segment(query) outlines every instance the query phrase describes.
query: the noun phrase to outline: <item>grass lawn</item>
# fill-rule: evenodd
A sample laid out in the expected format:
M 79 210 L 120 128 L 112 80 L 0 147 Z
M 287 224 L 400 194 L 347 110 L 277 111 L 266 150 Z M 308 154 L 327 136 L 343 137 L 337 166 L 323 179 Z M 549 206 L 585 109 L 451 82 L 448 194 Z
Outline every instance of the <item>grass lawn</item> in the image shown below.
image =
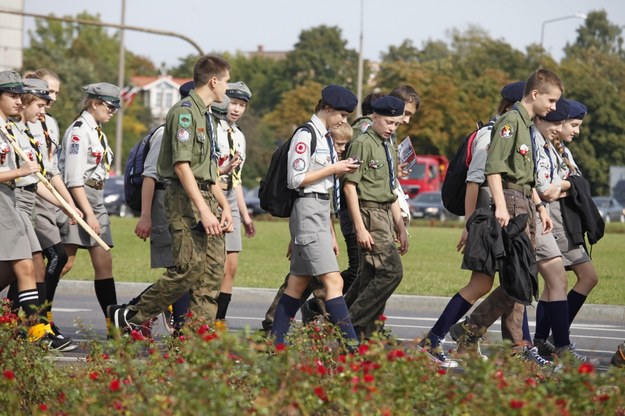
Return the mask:
M 461 223 L 447 223 L 445 227 L 439 226 L 435 223 L 419 222 L 411 225 L 410 251 L 403 257 L 404 278 L 396 293 L 405 294 L 451 296 L 468 281 L 470 273 L 460 269 L 461 255 L 454 250 L 461 233 L 461 228 L 447 226 Z M 280 285 L 289 269 L 289 263 L 285 256 L 289 239 L 288 222 L 283 220 L 256 221 L 257 235 L 251 239 L 244 238 L 244 250 L 241 254 L 236 282 L 236 286 L 276 288 Z M 592 250 L 593 261 L 599 275 L 599 283 L 587 300 L 591 303 L 625 305 L 625 291 L 623 283 L 625 276 L 625 236 L 623 224 L 610 224 L 606 235 Z M 112 227 L 115 246 L 112 250 L 114 274 L 117 281 L 150 282 L 156 280 L 162 271 L 149 269 L 149 242 L 144 242 L 137 238 L 133 232 L 137 219 L 112 217 Z M 88 254 L 81 250 L 73 269 L 66 278 L 77 279 L 91 279 L 93 273 Z M 340 267 L 345 267 L 347 263 L 345 245 L 341 239 Z M 574 275 L 570 273 L 570 288 L 575 281 Z M 336 224 L 337 233 L 340 237 L 340 230 Z

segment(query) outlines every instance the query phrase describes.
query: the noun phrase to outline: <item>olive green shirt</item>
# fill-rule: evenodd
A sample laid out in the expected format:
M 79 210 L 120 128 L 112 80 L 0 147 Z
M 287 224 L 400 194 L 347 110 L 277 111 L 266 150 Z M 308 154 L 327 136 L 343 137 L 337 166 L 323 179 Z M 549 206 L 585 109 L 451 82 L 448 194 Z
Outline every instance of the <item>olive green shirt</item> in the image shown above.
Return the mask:
M 503 115 L 496 121 L 492 130 L 490 143 L 485 168 L 485 175 L 500 174 L 503 181 L 509 182 L 519 185 L 528 185 L 533 187 L 535 182 L 534 173 L 534 163 L 532 153 L 532 143 L 530 129 L 533 123 L 527 111 L 518 101 L 512 109 Z
M 209 136 L 211 129 L 207 122 L 206 116 L 208 108 L 194 90 L 191 90 L 190 95 L 174 105 L 167 114 L 159 158 L 157 168 L 159 176 L 166 179 L 178 179 L 174 171 L 174 165 L 179 162 L 188 162 L 196 180 L 202 182 L 216 183 L 218 168 L 215 160 L 211 160 L 211 141 Z
M 383 142 L 385 140 L 370 127 L 365 132 L 361 132 L 351 141 L 348 149 L 345 158 L 357 158 L 363 162 L 358 169 L 353 173 L 349 173 L 344 177 L 344 181 L 355 183 L 359 200 L 381 203 L 386 203 L 395 201 L 397 197 L 390 186 L 390 177 L 389 166 Z M 394 166 L 397 166 L 397 154 L 395 149 L 389 141 L 389 147 Z

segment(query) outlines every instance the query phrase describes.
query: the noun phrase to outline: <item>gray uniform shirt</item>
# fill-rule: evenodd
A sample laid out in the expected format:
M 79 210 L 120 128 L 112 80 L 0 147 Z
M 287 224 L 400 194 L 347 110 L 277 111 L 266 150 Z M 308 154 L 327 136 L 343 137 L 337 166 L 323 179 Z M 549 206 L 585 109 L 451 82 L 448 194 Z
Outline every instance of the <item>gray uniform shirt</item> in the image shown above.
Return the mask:
M 543 193 L 548 190 L 551 185 L 560 186 L 562 178 L 563 177 L 559 174 L 563 172 L 559 168 L 562 161 L 553 145 L 544 138 L 538 129 L 536 129 L 535 142 L 537 147 L 536 174 L 536 189 L 539 193 Z
M 164 131 L 164 125 L 156 129 L 153 134 L 150 140 L 150 148 L 146 157 L 144 164 L 144 170 L 141 176 L 152 178 L 158 182 L 163 180 L 158 176 L 157 169 L 157 164 Z
M 21 149 L 31 161 L 37 161 L 36 156 L 36 152 L 32 146 L 28 137 L 25 132 L 26 128 L 25 124 L 20 121 L 16 121 L 12 123 L 15 127 L 14 126 L 12 130 L 15 135 Z M 40 182 L 35 173 L 30 175 L 16 178 L 16 185 L 19 187 L 23 187 L 34 184 Z M 21 159 L 20 158 L 20 163 L 23 163 Z
M 13 170 L 17 168 L 15 156 L 16 156 L 14 151 L 10 143 L 7 138 L 8 134 L 6 127 L 6 121 L 0 117 L 0 172 L 5 172 Z M 15 128 L 13 128 L 13 132 L 15 135 Z
M 90 179 L 97 181 L 101 181 L 107 179 L 109 175 L 105 167 L 105 149 L 109 152 L 109 160 L 113 161 L 113 156 L 105 134 L 104 137 L 105 148 L 100 142 L 97 130 L 98 124 L 90 113 L 83 111 L 77 120 L 74 121 L 66 131 L 63 140 L 61 152 L 59 154 L 59 168 L 62 173 L 64 181 L 67 187 L 76 187 L 83 186 L 85 182 Z
M 45 117 L 45 122 L 49 135 L 51 148 L 48 147 L 42 123 L 38 121 L 34 123 L 27 123 L 29 129 L 31 133 L 40 144 L 39 147 L 42 153 L 44 165 L 46 169 L 48 178 L 61 174 L 58 165 L 58 154 L 60 142 L 59 141 L 60 136 L 59 135 L 58 124 L 54 118 L 46 114 Z
M 484 171 L 485 169 L 486 161 L 491 138 L 492 125 L 486 125 L 479 130 L 473 141 L 471 150 L 472 154 L 471 162 L 470 162 L 467 173 L 466 182 L 470 182 L 480 184 L 484 183 L 486 179 Z

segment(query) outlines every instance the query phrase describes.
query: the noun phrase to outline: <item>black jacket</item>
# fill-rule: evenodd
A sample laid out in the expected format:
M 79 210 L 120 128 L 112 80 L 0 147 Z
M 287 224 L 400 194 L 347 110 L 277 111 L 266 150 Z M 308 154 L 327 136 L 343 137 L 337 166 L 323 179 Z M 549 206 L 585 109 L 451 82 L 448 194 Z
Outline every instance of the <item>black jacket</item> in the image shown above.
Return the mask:
M 576 245 L 585 245 L 584 235 L 588 237 L 588 242 L 592 245 L 599 241 L 604 235 L 605 223 L 593 201 L 592 201 L 589 183 L 581 176 L 575 175 L 568 178 L 571 185 L 569 192 L 569 196 L 561 200 L 561 208 L 564 225 L 572 241 Z
M 528 218 L 527 214 L 522 214 L 512 218 L 506 228 L 502 230 L 492 211 L 487 208 L 479 208 L 471 216 L 467 222 L 468 236 L 463 259 L 463 266 L 470 270 L 487 274 L 493 276 L 495 271 L 499 271 L 500 283 L 506 294 L 516 301 L 528 305 L 532 303 L 533 298 L 537 298 L 538 294 L 537 267 L 534 249 L 528 236 L 524 231 L 527 225 Z

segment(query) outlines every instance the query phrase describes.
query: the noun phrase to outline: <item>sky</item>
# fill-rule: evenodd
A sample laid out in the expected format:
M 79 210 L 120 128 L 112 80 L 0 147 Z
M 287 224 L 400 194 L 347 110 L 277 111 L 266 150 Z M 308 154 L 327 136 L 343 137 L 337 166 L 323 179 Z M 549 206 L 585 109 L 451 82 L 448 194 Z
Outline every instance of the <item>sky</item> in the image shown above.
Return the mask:
M 609 20 L 614 24 L 625 25 L 625 3 L 621 0 L 397 0 L 385 2 L 370 0 L 236 0 L 232 1 L 190 0 L 181 1 L 161 0 L 126 0 L 126 24 L 177 32 L 190 37 L 207 52 L 255 51 L 260 44 L 267 51 L 289 51 L 295 45 L 302 30 L 325 24 L 340 27 L 348 48 L 358 50 L 361 27 L 361 4 L 364 40 L 363 52 L 365 59 L 376 60 L 392 45 L 399 45 L 408 38 L 418 48 L 429 39 L 449 42 L 449 29 L 465 30 L 472 25 L 478 25 L 487 31 L 492 38 L 504 40 L 523 52 L 528 44 L 540 43 L 541 30 L 545 21 L 603 9 L 607 11 Z M 126 48 L 136 54 L 149 57 L 156 65 L 176 66 L 180 58 L 196 52 L 191 45 L 181 39 L 126 31 L 125 38 Z M 26 12 L 73 16 L 82 11 L 100 15 L 103 22 L 121 23 L 121 0 L 24 0 Z M 557 61 L 562 58 L 564 45 L 575 41 L 577 28 L 584 23 L 582 18 L 570 18 L 545 24 L 544 47 Z M 24 23 L 26 30 L 34 28 L 34 19 L 26 17 Z

